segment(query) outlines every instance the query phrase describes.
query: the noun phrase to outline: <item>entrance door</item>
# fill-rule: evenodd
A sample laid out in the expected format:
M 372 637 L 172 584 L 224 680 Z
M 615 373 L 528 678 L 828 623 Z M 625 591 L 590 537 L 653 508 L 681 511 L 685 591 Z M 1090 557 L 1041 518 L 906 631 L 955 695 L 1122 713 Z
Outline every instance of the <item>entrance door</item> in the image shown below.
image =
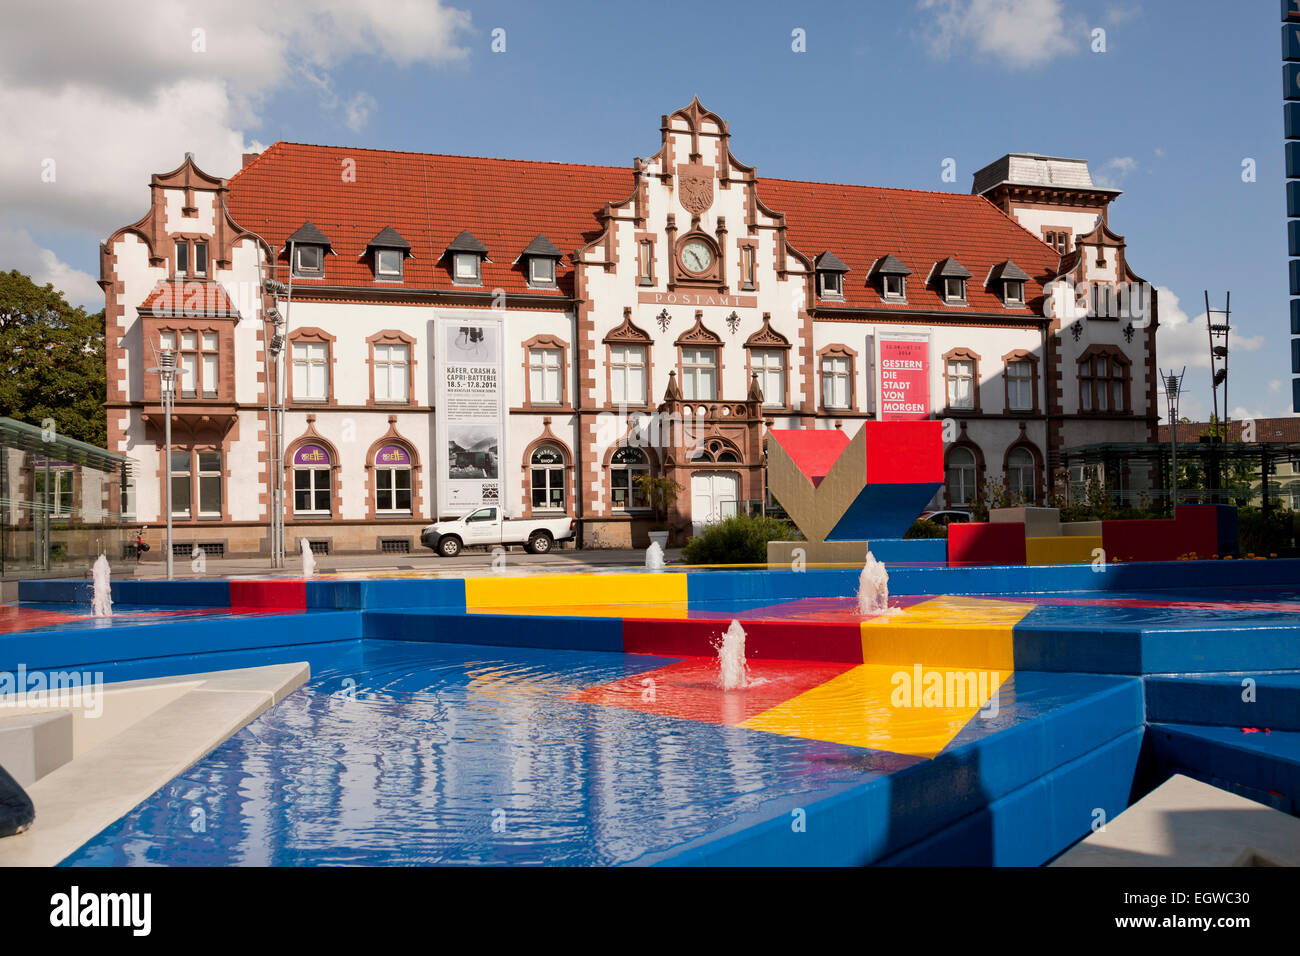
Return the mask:
M 739 475 L 731 472 L 708 472 L 695 474 L 692 478 L 692 521 L 694 533 L 699 533 L 704 526 L 736 514 L 739 484 Z

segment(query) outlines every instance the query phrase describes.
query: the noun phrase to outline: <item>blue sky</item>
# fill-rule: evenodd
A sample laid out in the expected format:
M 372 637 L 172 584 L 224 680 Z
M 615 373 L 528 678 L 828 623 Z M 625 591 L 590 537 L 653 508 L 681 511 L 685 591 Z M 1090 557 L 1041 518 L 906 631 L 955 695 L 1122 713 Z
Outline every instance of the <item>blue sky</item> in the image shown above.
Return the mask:
M 136 4 L 156 22 L 141 35 L 145 19 L 57 2 L 26 13 L 0 44 L 0 121 L 22 145 L 0 164 L 0 268 L 24 268 L 98 309 L 98 240 L 144 212 L 149 174 L 173 168 L 188 148 L 210 173 L 231 175 L 241 148 L 282 140 L 619 165 L 657 149 L 660 116 L 696 96 L 730 122 L 736 156 L 767 176 L 966 192 L 975 169 L 1010 150 L 1087 158 L 1095 178 L 1125 190 L 1111 208 L 1111 227 L 1128 238 L 1130 265 L 1162 291 L 1160 365 L 1189 365 L 1185 414 L 1209 412 L 1202 290 L 1217 304 L 1231 288 L 1235 330 L 1230 397 L 1237 415 L 1290 415 L 1279 5 L 1273 0 L 1228 5 L 1210 0 L 907 0 L 820 4 L 802 11 L 787 3 L 471 3 L 395 0 L 388 18 L 341 1 L 212 4 L 184 1 Z M 49 156 L 59 160 L 59 183 L 41 183 L 33 172 Z M 957 183 L 941 182 L 942 161 L 956 159 Z M 806 51 L 792 50 L 795 29 L 805 30 Z M 1242 182 L 1245 159 L 1255 162 L 1255 182 Z M 1105 30 L 1105 52 L 1093 52 L 1095 29 Z M 505 52 L 492 52 L 496 28 L 504 29 Z

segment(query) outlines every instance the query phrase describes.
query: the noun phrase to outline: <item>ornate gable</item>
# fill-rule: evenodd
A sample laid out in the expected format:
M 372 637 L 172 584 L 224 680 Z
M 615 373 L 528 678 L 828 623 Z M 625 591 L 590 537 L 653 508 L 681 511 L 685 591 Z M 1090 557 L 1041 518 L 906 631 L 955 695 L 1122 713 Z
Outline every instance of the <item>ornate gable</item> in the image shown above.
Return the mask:
M 676 340 L 675 344 L 681 346 L 702 346 L 721 347 L 724 341 L 716 334 L 703 325 L 703 311 L 698 309 L 695 313 L 695 321 L 692 327 L 686 331 Z
M 652 340 L 651 336 L 633 323 L 631 319 L 632 311 L 631 307 L 625 307 L 623 321 L 606 335 L 602 341 L 607 344 L 650 344 Z
M 745 348 L 775 348 L 788 349 L 792 346 L 786 337 L 771 327 L 771 313 L 764 312 L 762 326 L 745 341 Z

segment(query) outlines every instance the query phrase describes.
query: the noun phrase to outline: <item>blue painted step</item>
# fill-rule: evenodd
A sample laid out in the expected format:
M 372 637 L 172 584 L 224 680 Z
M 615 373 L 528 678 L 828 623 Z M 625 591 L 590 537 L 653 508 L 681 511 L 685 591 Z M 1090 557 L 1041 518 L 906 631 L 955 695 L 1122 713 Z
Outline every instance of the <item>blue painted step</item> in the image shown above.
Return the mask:
M 888 862 L 929 862 L 931 858 L 1009 865 L 1036 865 L 1047 861 L 1089 832 L 1095 807 L 1112 817 L 1126 807 L 1143 737 L 1140 681 L 1085 675 L 1017 672 L 1000 693 L 1001 705 L 996 717 L 973 719 L 938 756 L 884 774 L 871 771 L 872 762 L 891 759 L 887 752 L 863 750 L 864 779 L 811 802 L 802 797 L 765 804 L 728 826 L 672 850 L 643 857 L 638 863 L 677 866 L 856 866 L 896 856 Z M 905 856 L 898 853 L 964 820 L 967 824 L 937 851 Z M 1013 796 L 994 815 L 979 815 L 995 802 Z M 792 811 L 801 811 L 804 827 L 792 828 Z
M 1127 808 L 1142 746 L 1143 731 L 1140 727 L 1052 771 L 924 839 L 878 861 L 878 866 L 1040 866 L 1089 833 L 1094 823 L 1112 819 Z
M 1207 675 L 1186 675 L 1149 678 L 1146 683 L 1147 717 L 1151 723 L 1214 725 L 1235 728 L 1267 728 L 1273 731 L 1300 731 L 1300 672 L 1250 673 Z M 1248 679 L 1253 682 L 1253 701 L 1243 700 L 1248 688 L 1242 683 Z
M 1155 760 L 1166 771 L 1183 773 L 1294 814 L 1300 809 L 1300 732 L 1280 731 L 1244 733 L 1238 728 L 1166 723 L 1152 723 L 1148 738 Z

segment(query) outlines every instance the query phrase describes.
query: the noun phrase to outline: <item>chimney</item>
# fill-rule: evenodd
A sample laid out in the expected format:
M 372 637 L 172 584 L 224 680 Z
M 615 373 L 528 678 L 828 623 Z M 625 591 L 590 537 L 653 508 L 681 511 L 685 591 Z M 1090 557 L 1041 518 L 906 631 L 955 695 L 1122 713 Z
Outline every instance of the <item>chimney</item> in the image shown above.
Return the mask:
M 242 167 L 240 168 L 246 167 L 256 159 L 257 159 L 260 153 L 254 152 L 242 154 Z

